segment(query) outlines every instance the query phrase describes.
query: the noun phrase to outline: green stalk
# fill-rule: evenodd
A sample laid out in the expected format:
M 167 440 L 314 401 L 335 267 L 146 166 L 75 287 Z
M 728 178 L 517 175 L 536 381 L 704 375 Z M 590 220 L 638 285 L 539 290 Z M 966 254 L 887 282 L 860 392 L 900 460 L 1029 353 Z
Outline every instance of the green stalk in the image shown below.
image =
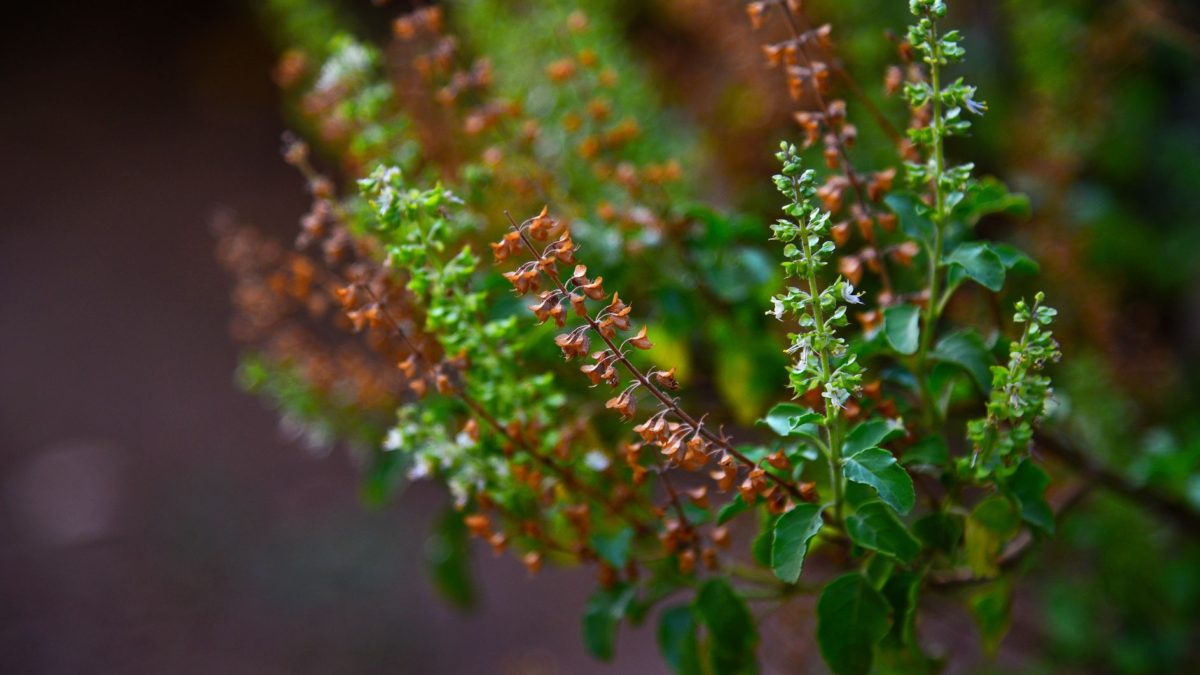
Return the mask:
M 843 497 L 843 482 L 841 458 L 841 420 L 837 406 L 827 399 L 826 406 L 825 426 L 828 437 L 828 457 L 830 468 L 830 482 L 834 500 L 835 522 L 842 523 Z M 812 265 L 812 252 L 806 227 L 800 237 L 805 259 L 808 263 L 806 277 L 815 327 L 822 341 L 821 348 L 817 350 L 823 383 L 828 383 L 832 372 L 825 325 L 815 271 Z M 800 201 L 796 178 L 792 178 L 794 201 Z
M 917 358 L 917 374 L 921 381 L 921 392 L 927 425 L 933 425 L 936 408 L 927 381 L 927 362 L 930 343 L 942 308 L 937 298 L 939 290 L 941 257 L 943 252 L 945 213 L 945 197 L 941 184 L 941 178 L 945 166 L 943 138 L 944 134 L 943 110 L 940 95 L 940 71 L 941 53 L 936 24 L 930 14 L 932 54 L 930 66 L 930 82 L 933 93 L 932 100 L 933 155 L 935 167 L 932 183 L 934 194 L 934 211 L 932 215 L 934 226 L 934 242 L 929 254 L 929 294 L 925 308 Z

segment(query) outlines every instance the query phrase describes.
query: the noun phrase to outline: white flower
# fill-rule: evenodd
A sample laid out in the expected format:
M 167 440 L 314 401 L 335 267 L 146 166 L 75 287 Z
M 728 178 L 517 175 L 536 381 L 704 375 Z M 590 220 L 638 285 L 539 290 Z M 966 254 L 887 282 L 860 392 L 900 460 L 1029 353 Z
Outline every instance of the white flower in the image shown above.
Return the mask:
M 767 313 L 778 320 L 782 321 L 785 308 L 783 301 L 780 297 L 777 296 L 772 298 L 773 308 Z
M 862 293 L 854 294 L 854 286 L 847 281 L 842 287 L 842 299 L 849 304 L 855 304 L 860 305 L 864 304 L 861 299 Z
M 383 447 L 384 451 L 394 451 L 402 449 L 405 443 L 405 438 L 399 427 L 393 427 L 388 433 L 384 440 Z
M 840 408 L 844 408 L 846 401 L 850 398 L 850 393 L 846 390 L 837 386 L 832 383 L 825 384 L 825 390 L 821 395 Z
M 418 457 L 412 468 L 408 471 L 408 476 L 410 480 L 418 480 L 426 478 L 430 476 L 432 472 L 432 464 L 428 458 L 422 456 Z
M 598 450 L 592 450 L 587 453 L 584 458 L 585 465 L 590 469 L 597 472 L 601 472 L 605 470 L 609 467 L 609 460 L 607 456 Z

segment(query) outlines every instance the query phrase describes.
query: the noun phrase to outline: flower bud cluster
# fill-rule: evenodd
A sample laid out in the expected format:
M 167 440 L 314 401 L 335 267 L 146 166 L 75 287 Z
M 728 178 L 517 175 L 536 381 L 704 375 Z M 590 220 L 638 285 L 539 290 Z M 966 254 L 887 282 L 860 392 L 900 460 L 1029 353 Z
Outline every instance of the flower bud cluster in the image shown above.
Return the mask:
M 789 370 L 791 386 L 797 396 L 819 387 L 826 402 L 837 408 L 844 407 L 861 385 L 861 370 L 852 354 L 847 356 L 847 342 L 837 334 L 837 329 L 847 324 L 847 305 L 863 303 L 851 284 L 842 277 L 822 288 L 818 287 L 817 278 L 820 271 L 827 264 L 835 249 L 834 242 L 828 238 L 829 214 L 818 207 L 814 199 L 816 192 L 814 171 L 805 169 L 795 147 L 784 142 L 778 155 L 783 170 L 773 178 L 776 188 L 790 201 L 782 208 L 789 218 L 779 220 L 771 227 L 774 239 L 783 243 L 785 260 L 782 264 L 786 277 L 802 281 L 802 286 L 789 286 L 786 292 L 772 297 L 773 308 L 767 313 L 782 321 L 787 316 L 797 319 L 801 331 L 789 334 L 790 345 L 787 351 L 795 359 Z

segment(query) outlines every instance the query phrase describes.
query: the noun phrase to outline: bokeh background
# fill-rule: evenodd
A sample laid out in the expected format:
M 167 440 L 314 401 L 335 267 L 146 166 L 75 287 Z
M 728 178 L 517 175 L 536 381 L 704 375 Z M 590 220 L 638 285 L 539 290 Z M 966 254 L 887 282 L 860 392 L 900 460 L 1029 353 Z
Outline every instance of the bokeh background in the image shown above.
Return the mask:
M 439 601 L 426 577 L 423 553 L 430 521 L 446 501 L 438 489 L 417 484 L 383 508 L 366 508 L 358 497 L 359 470 L 345 452 L 317 452 L 282 433 L 274 413 L 232 385 L 237 349 L 227 337 L 228 284 L 213 260 L 208 220 L 223 207 L 286 240 L 307 203 L 301 182 L 277 155 L 286 117 L 270 73 L 279 50 L 262 11 L 245 2 L 28 5 L 7 25 L 0 71 L 5 94 L 0 119 L 0 671 L 18 673 L 250 673 L 293 672 L 516 673 L 659 672 L 652 630 L 623 631 L 615 665 L 598 665 L 582 652 L 577 619 L 592 585 L 588 576 L 551 569 L 532 582 L 515 559 L 477 556 L 482 603 L 467 615 Z M 1200 23 L 1188 2 L 962 1 L 959 13 L 972 49 L 972 76 L 994 105 L 970 148 L 984 172 L 999 174 L 1032 196 L 1034 217 L 992 233 L 1019 241 L 1042 261 L 1051 297 L 1064 311 L 1063 338 L 1069 357 L 1058 386 L 1083 422 L 1074 430 L 1094 455 L 1139 485 L 1200 509 L 1200 377 L 1200 224 L 1195 205 L 1200 189 Z M 996 663 L 967 658 L 958 670 L 1180 672 L 1200 656 L 1200 549 L 1195 531 L 1099 490 L 1071 517 L 1041 563 L 1018 598 L 1015 632 Z M 709 179 L 718 201 L 769 174 L 769 145 L 786 133 L 786 103 L 773 98 L 736 2 L 614 2 L 630 43 L 671 107 L 689 110 L 705 151 L 722 158 Z M 835 21 L 844 48 L 866 72 L 882 72 L 881 31 L 904 23 L 904 2 L 886 11 L 814 2 L 813 13 Z M 363 3 L 345 3 L 370 33 L 386 34 L 386 13 Z M 974 645 L 968 628 L 948 634 Z

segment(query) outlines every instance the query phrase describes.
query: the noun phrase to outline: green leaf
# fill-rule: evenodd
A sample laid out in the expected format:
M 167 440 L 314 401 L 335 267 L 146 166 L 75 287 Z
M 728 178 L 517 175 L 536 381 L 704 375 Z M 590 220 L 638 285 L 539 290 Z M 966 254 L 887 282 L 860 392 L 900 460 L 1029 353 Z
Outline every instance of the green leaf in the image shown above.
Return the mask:
M 468 531 L 463 521 L 462 514 L 455 510 L 449 508 L 439 519 L 432 534 L 426 542 L 424 549 L 424 554 L 435 586 L 441 595 L 460 608 L 472 607 L 476 601 L 476 592 L 470 568 L 470 552 Z
M 1051 480 L 1046 472 L 1029 459 L 1025 459 L 1020 463 L 1015 471 L 1005 483 L 1020 507 L 1022 519 L 1046 533 L 1053 534 L 1055 526 L 1053 512 L 1043 495 Z
M 629 527 L 625 527 L 610 534 L 604 534 L 596 533 L 591 536 L 591 545 L 601 559 L 618 569 L 624 568 L 627 563 L 631 545 L 634 537 L 634 530 Z
M 711 578 L 702 585 L 698 592 L 693 605 L 710 636 L 709 642 L 712 671 L 721 675 L 751 673 L 757 670 L 755 651 L 758 641 L 758 636 L 753 617 L 744 601 L 727 582 L 719 578 Z
M 717 515 L 717 526 L 723 525 L 741 513 L 747 510 L 749 506 L 739 493 L 731 500 L 720 508 Z
M 868 675 L 871 671 L 875 648 L 891 627 L 890 606 L 882 594 L 872 586 L 864 576 L 858 573 L 851 573 L 838 578 L 824 588 L 817 603 L 817 637 L 822 655 L 832 671 L 837 675 Z
M 1023 274 L 1036 275 L 1040 269 L 1039 264 L 1026 254 L 1010 244 L 1000 243 L 991 245 L 993 249 L 999 257 L 1006 269 Z
M 1003 213 L 1019 216 L 1026 216 L 1029 212 L 1029 199 L 1023 194 L 1009 192 L 1003 182 L 989 176 L 981 179 L 971 187 L 967 195 L 955 208 L 952 215 L 954 219 L 972 227 L 984 216 L 995 213 Z
M 821 529 L 823 521 L 821 515 L 823 507 L 815 504 L 802 503 L 782 515 L 774 524 L 771 552 L 771 567 L 778 578 L 788 583 L 794 583 L 799 579 L 810 540 Z
M 947 513 L 935 512 L 917 520 L 914 524 L 912 529 L 914 534 L 922 541 L 927 548 L 950 555 L 954 552 L 963 536 L 964 526 L 962 517 Z
M 935 434 L 922 439 L 907 450 L 901 459 L 901 463 L 906 466 L 918 465 L 933 466 L 944 466 L 949 460 L 949 452 L 946 442 L 940 435 Z
M 915 491 L 911 477 L 896 461 L 895 457 L 889 452 L 877 447 L 871 447 L 863 450 L 843 460 L 845 477 L 851 481 L 867 485 L 875 489 L 881 499 L 901 514 L 907 514 L 915 504 Z
M 772 544 L 774 537 L 774 527 L 778 517 L 771 514 L 764 509 L 760 509 L 759 529 L 751 544 L 751 550 L 752 558 L 759 564 L 765 566 L 771 566 Z
M 986 395 L 990 393 L 992 376 L 990 369 L 994 362 L 981 337 L 974 330 L 968 329 L 948 334 L 939 341 L 930 356 L 935 360 L 957 365 L 969 373 L 981 391 Z
M 865 449 L 880 445 L 895 438 L 903 436 L 905 432 L 904 425 L 897 420 L 874 419 L 859 424 L 849 433 L 843 444 L 842 453 L 845 456 L 853 455 Z
M 996 576 L 1001 572 L 997 560 L 1005 544 L 1020 529 L 1020 516 L 1009 500 L 1001 496 L 995 496 L 978 504 L 967 519 L 965 529 L 965 542 L 968 565 L 978 577 L 991 578 Z
M 1001 642 L 1009 630 L 1011 623 L 1011 587 L 1007 580 L 1000 580 L 981 589 L 970 596 L 968 603 L 971 614 L 980 632 L 985 653 L 989 656 L 994 656 Z
M 1006 268 L 1000 258 L 986 242 L 967 242 L 957 247 L 946 259 L 951 264 L 950 282 L 952 286 L 955 282 L 956 269 L 961 269 L 962 273 L 994 292 L 1000 291 L 1004 284 Z
M 627 584 L 619 584 L 610 589 L 602 588 L 597 589 L 590 598 L 586 607 L 582 622 L 584 644 L 590 654 L 599 660 L 608 661 L 613 658 L 615 651 L 615 644 L 618 626 L 635 592 L 635 587 Z
M 665 609 L 660 616 L 658 631 L 658 643 L 664 659 L 673 672 L 682 675 L 700 675 L 702 671 L 699 659 L 699 650 L 696 621 L 692 607 L 688 605 L 681 605 Z
M 893 510 L 885 503 L 877 501 L 864 504 L 846 519 L 847 532 L 853 542 L 861 547 L 890 556 L 906 564 L 911 563 L 921 551 L 920 542 L 912 536 Z
M 824 419 L 821 415 L 805 407 L 792 403 L 781 403 L 774 406 L 763 419 L 758 421 L 767 425 L 773 432 L 782 437 L 793 436 L 796 429 L 802 425 L 819 421 Z
M 871 555 L 863 571 L 864 575 L 875 588 L 881 590 L 891 576 L 895 569 L 896 565 L 896 561 L 891 557 L 884 555 Z
M 934 240 L 935 226 L 926 214 L 928 209 L 916 194 L 908 192 L 892 192 L 884 198 L 884 202 L 897 216 L 904 232 L 911 238 L 928 242 Z
M 916 613 L 922 574 L 900 571 L 892 574 L 882 589 L 882 593 L 892 607 L 894 623 L 890 633 L 895 642 L 904 646 L 913 646 L 917 644 L 916 635 Z
M 885 308 L 883 322 L 884 332 L 888 342 L 898 353 L 908 355 L 916 352 L 919 344 L 919 326 L 920 312 L 916 306 L 906 304 Z

